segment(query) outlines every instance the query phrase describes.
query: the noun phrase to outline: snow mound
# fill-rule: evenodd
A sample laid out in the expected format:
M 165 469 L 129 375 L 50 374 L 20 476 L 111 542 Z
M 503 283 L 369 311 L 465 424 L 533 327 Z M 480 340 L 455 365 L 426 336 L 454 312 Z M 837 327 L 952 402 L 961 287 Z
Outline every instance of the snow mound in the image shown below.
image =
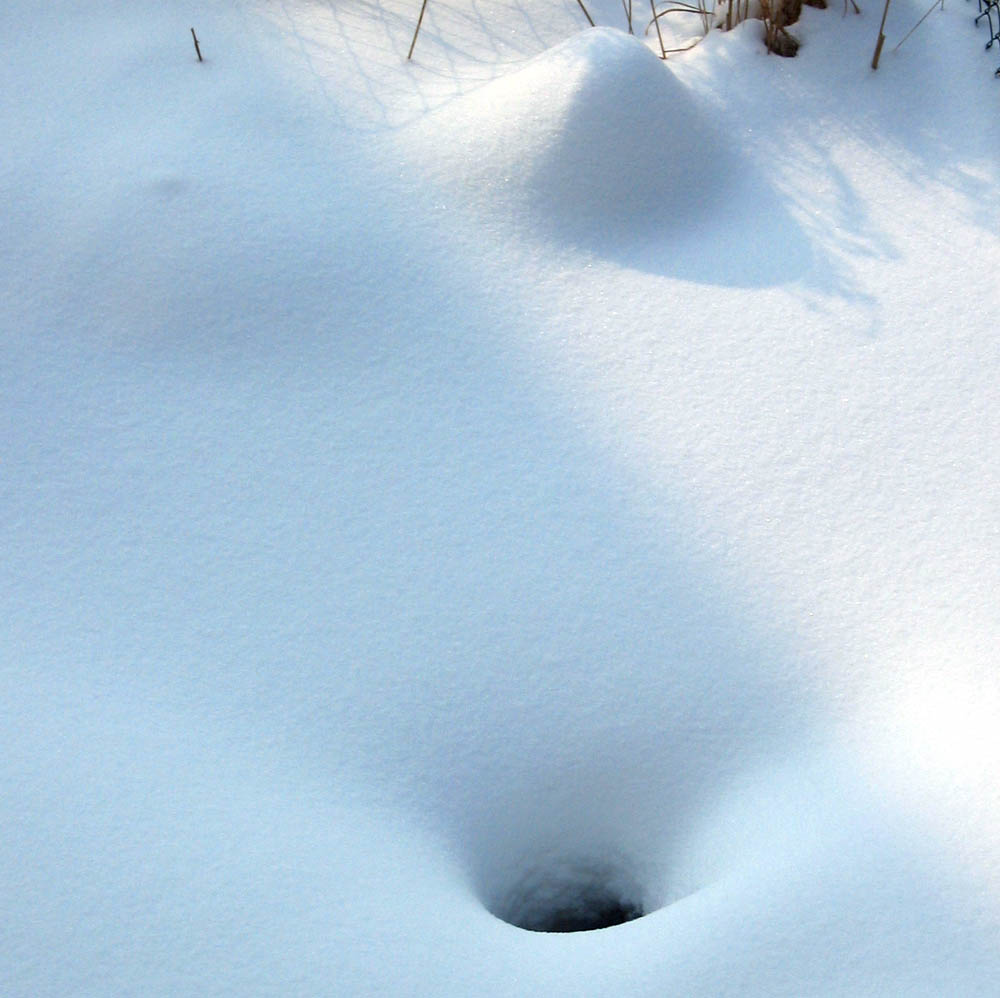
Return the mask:
M 448 193 L 461 191 L 463 199 L 502 208 L 521 227 L 538 227 L 557 237 L 577 242 L 620 242 L 671 231 L 705 209 L 728 155 L 723 142 L 710 126 L 695 97 L 647 47 L 634 37 L 613 29 L 600 28 L 583 31 L 531 61 L 527 65 L 431 117 L 420 128 L 428 170 Z

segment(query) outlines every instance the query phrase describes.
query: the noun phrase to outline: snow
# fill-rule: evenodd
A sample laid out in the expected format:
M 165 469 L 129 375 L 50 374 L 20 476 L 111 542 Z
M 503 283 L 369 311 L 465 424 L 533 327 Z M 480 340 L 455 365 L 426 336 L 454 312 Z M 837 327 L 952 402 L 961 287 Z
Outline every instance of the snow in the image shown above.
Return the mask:
M 708 192 L 720 187 L 728 156 L 720 137 L 714 135 L 691 95 L 640 40 L 609 28 L 599 28 L 572 36 L 529 63 L 425 121 L 426 165 L 422 162 L 422 175 L 433 177 L 440 189 L 457 193 L 488 210 L 507 210 L 522 230 L 533 226 L 560 242 L 592 248 L 631 246 L 648 234 L 669 235 L 702 222 L 712 207 Z
M 587 4 L 600 27 L 587 30 L 577 4 L 431 0 L 412 63 L 405 61 L 417 9 L 400 1 L 7 3 L 0 111 L 2 403 L 0 703 L 0 990 L 6 995 L 958 995 L 1000 994 L 1000 687 L 996 674 L 1000 550 L 996 322 L 1000 265 L 1000 121 L 994 59 L 971 24 L 975 5 L 951 0 L 893 53 L 924 5 L 893 5 L 880 70 L 868 69 L 881 12 L 804 11 L 798 59 L 767 57 L 753 21 L 662 64 L 610 0 Z M 555 934 L 516 928 L 575 893 L 639 904 L 647 915 L 609 929 Z

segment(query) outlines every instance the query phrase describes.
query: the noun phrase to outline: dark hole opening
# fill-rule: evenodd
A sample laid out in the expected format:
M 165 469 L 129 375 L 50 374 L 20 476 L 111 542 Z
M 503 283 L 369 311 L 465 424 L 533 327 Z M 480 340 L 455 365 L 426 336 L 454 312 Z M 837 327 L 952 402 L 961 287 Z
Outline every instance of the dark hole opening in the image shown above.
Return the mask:
M 530 931 L 561 933 L 597 930 L 623 924 L 645 915 L 636 886 L 620 872 L 599 864 L 574 863 L 556 865 L 545 870 L 532 870 L 510 891 L 496 913 L 501 918 L 511 924 Z
M 628 922 L 642 916 L 643 912 L 639 907 L 616 900 L 603 900 L 592 904 L 582 903 L 571 908 L 564 908 L 552 912 L 547 919 L 540 920 L 538 924 L 523 926 L 534 931 L 555 932 L 568 932 L 587 931 L 606 928 Z

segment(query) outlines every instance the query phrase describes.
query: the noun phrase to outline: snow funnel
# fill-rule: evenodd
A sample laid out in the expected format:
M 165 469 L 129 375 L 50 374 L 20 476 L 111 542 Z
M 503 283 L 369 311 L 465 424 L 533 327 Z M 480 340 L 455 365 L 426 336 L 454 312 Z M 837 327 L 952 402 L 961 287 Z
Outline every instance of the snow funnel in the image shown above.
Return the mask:
M 486 207 L 500 205 L 519 227 L 536 226 L 564 240 L 605 245 L 672 231 L 705 209 L 726 158 L 724 144 L 712 130 L 692 94 L 642 42 L 620 31 L 601 28 L 584 31 L 438 114 L 425 123 L 431 170 L 445 189 Z

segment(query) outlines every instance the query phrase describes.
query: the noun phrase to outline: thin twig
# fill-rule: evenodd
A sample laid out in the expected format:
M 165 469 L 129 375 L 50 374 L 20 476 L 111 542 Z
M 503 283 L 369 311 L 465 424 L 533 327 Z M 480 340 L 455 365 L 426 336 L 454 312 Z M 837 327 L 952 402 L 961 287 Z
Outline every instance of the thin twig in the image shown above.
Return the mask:
M 195 29 L 193 27 L 190 29 L 193 38 L 197 56 L 199 62 L 203 62 L 202 55 L 200 49 L 199 42 L 195 33 Z
M 656 13 L 655 17 L 659 18 L 671 13 L 688 13 L 702 15 L 706 12 L 703 7 L 691 5 L 684 3 L 680 3 L 669 7 L 665 8 Z M 649 26 L 652 26 L 653 22 L 651 19 Z M 941 0 L 935 0 L 936 3 Z
M 666 55 L 681 53 L 689 51 L 698 45 L 704 38 L 695 38 L 685 46 L 674 48 L 670 48 L 665 50 Z
M 578 4 L 584 13 L 591 27 L 596 27 L 595 23 L 592 18 L 587 9 L 584 5 L 583 0 L 577 0 Z
M 407 62 L 411 59 L 427 5 L 428 0 L 423 0 L 417 23 L 408 53 L 407 58 Z
M 650 0 L 651 12 L 653 16 L 653 23 L 655 23 L 661 54 L 661 59 L 666 60 L 666 51 L 663 40 L 659 22 L 656 12 L 654 0 Z
M 705 18 L 709 13 L 703 3 L 698 6 L 682 3 L 665 8 L 657 12 L 653 11 L 654 15 L 645 30 L 647 34 L 649 29 L 655 22 L 660 39 L 662 56 L 665 60 L 667 55 L 685 52 L 694 48 L 711 30 L 710 25 L 706 26 Z M 659 18 L 671 13 L 684 13 L 697 14 L 702 17 L 704 31 L 702 36 L 681 47 L 664 48 L 659 28 Z
M 931 7 L 921 18 L 900 42 L 891 51 L 896 52 L 903 44 L 917 29 L 923 22 L 933 11 L 940 3 L 943 10 L 943 0 L 935 0 Z

